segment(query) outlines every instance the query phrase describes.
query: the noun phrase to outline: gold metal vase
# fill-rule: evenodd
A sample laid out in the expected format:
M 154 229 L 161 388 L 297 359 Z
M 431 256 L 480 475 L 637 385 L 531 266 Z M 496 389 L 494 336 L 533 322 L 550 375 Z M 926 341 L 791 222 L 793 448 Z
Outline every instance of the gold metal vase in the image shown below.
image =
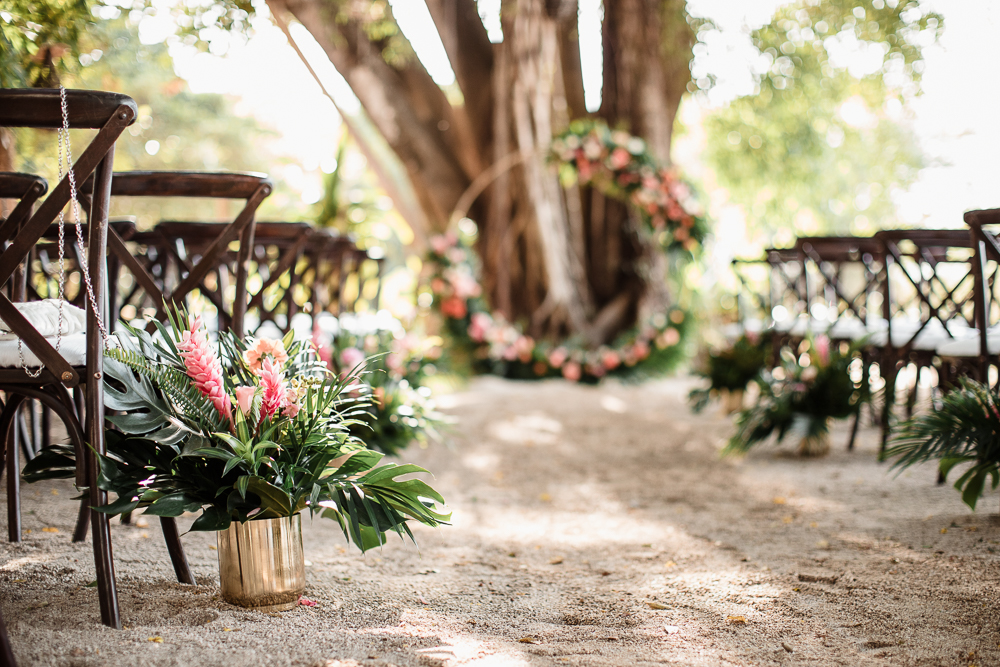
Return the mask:
M 282 611 L 294 608 L 304 591 L 305 577 L 301 524 L 301 515 L 271 519 L 253 520 L 242 523 L 234 521 L 227 530 L 218 532 L 218 550 L 222 599 L 232 604 L 264 611 Z

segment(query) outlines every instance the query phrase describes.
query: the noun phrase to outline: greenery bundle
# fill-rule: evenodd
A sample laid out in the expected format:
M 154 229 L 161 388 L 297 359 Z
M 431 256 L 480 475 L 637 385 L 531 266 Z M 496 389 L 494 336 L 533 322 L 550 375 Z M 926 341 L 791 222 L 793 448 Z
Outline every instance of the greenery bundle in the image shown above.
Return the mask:
M 826 439 L 831 419 L 843 419 L 855 414 L 869 398 L 868 387 L 852 379 L 850 366 L 856 357 L 856 348 L 832 349 L 828 338 L 820 336 L 810 341 L 808 352 L 797 358 L 788 350 L 783 351 L 782 366 L 761 375 L 761 395 L 754 405 L 742 411 L 737 419 L 737 433 L 728 441 L 724 454 L 743 453 L 775 433 L 779 443 L 791 432 L 802 434 L 803 442 L 802 454 L 818 454 L 826 451 L 810 451 L 809 444 Z
M 770 351 L 770 336 L 743 334 L 731 347 L 716 353 L 709 353 L 705 370 L 698 374 L 709 380 L 709 387 L 692 390 L 689 394 L 689 400 L 695 413 L 700 412 L 705 408 L 712 397 L 722 391 L 732 392 L 745 390 L 750 382 L 760 379 L 765 368 L 768 355 Z
M 953 485 L 962 493 L 962 500 L 974 510 L 984 491 L 987 477 L 991 478 L 991 486 L 995 490 L 1000 482 L 1000 396 L 987 385 L 972 380 L 964 379 L 959 381 L 959 386 L 945 395 L 939 407 L 926 414 L 920 415 L 901 424 L 893 437 L 893 444 L 886 452 L 886 457 L 896 459 L 893 467 L 901 470 L 916 464 L 932 460 L 939 460 L 939 469 L 944 480 L 958 464 L 971 464 Z
M 436 527 L 450 518 L 437 509 L 443 498 L 422 480 L 400 480 L 400 476 L 428 471 L 413 465 L 378 465 L 383 455 L 366 449 L 361 439 L 351 433 L 362 413 L 366 398 L 355 396 L 364 360 L 343 379 L 331 374 L 313 354 L 311 345 L 262 338 L 249 346 L 230 332 L 220 332 L 217 347 L 211 344 L 198 318 L 190 322 L 185 313 L 177 313 L 166 326 L 156 322 L 157 335 L 126 326 L 130 336 L 121 336 L 120 347 L 110 349 L 105 360 L 106 405 L 116 412 L 107 418 L 117 428 L 107 430 L 107 455 L 100 457 L 99 487 L 117 494 L 117 500 L 97 510 L 116 515 L 144 509 L 147 514 L 174 517 L 186 512 L 201 512 L 191 530 L 224 531 L 232 522 L 289 516 L 305 510 L 338 521 L 347 539 L 363 550 L 384 544 L 388 530 L 413 538 L 406 521 L 413 520 Z M 76 464 L 72 448 L 58 445 L 42 452 L 24 471 L 27 480 L 72 476 Z

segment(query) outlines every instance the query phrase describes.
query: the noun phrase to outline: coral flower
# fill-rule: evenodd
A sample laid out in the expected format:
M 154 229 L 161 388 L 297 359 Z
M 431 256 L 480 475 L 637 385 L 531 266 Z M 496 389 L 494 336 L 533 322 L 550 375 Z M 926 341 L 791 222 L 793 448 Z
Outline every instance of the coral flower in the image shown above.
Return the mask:
M 441 312 L 446 316 L 455 319 L 461 319 L 465 317 L 467 313 L 467 307 L 463 299 L 456 297 L 451 297 L 441 302 Z
M 228 420 L 232 420 L 232 406 L 231 401 L 225 390 L 222 367 L 201 326 L 201 318 L 196 318 L 192 323 L 189 331 L 183 332 L 181 340 L 177 346 L 188 376 L 192 379 L 192 385 L 211 401 L 219 413 Z
M 288 360 L 288 355 L 281 340 L 263 339 L 263 338 L 255 341 L 253 345 L 245 352 L 245 360 L 252 371 L 259 374 L 262 368 L 262 363 L 265 358 L 270 357 L 280 369 Z
M 239 408 L 244 415 L 249 415 L 252 405 L 254 396 L 256 391 L 256 387 L 246 386 L 235 387 L 236 398 Z

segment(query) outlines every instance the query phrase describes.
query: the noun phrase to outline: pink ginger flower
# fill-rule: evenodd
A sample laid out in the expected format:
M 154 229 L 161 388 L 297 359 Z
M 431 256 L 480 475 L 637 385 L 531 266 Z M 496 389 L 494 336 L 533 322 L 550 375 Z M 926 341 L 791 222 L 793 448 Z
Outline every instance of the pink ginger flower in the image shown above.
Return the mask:
M 627 166 L 631 160 L 631 156 L 628 151 L 623 148 L 619 147 L 612 151 L 609 161 L 611 168 L 615 170 L 620 170 Z
M 177 345 L 181 357 L 184 362 L 187 375 L 192 379 L 192 385 L 210 400 L 220 414 L 228 420 L 232 420 L 232 403 L 226 392 L 221 364 L 209 342 L 201 325 L 201 318 L 196 318 L 191 324 L 190 330 L 183 332 L 181 341 Z
M 571 361 L 564 364 L 562 368 L 562 374 L 564 378 L 572 382 L 576 382 L 579 381 L 582 375 L 582 369 L 579 363 L 574 361 Z
M 492 325 L 492 319 L 487 313 L 478 312 L 472 314 L 470 324 L 468 331 L 470 337 L 475 342 L 480 343 L 486 340 L 487 336 Z
M 821 366 L 828 366 L 830 359 L 830 339 L 824 335 L 820 335 L 815 340 L 815 347 L 818 359 Z
M 280 367 L 284 365 L 288 360 L 288 355 L 281 340 L 263 339 L 263 338 L 255 341 L 253 345 L 245 352 L 245 359 L 251 370 L 258 374 L 261 370 L 263 361 L 269 357 Z
M 284 378 L 280 365 L 270 358 L 265 358 L 259 374 L 263 391 L 263 398 L 261 408 L 261 419 L 273 417 L 286 403 L 286 388 Z
M 568 357 L 568 353 L 565 348 L 557 347 L 549 353 L 548 358 L 549 363 L 552 367 L 557 369 L 562 367 Z

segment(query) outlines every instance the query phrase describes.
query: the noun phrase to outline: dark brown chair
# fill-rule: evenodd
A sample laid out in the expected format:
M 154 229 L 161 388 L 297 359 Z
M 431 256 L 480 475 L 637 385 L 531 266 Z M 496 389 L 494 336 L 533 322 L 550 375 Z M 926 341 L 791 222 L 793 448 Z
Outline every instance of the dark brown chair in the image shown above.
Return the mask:
M 107 223 L 115 143 L 122 132 L 134 121 L 138 110 L 134 101 L 125 95 L 88 91 L 66 91 L 70 127 L 99 130 L 71 168 L 78 184 L 94 175 L 93 195 L 89 219 L 86 265 L 94 291 L 94 303 L 87 310 L 85 360 L 69 360 L 32 326 L 8 298 L 0 293 L 0 317 L 42 364 L 36 377 L 29 376 L 24 369 L 14 367 L 0 368 L 0 388 L 7 397 L 0 416 L 0 433 L 7 435 L 20 405 L 27 398 L 42 402 L 64 421 L 77 454 L 76 484 L 88 488 L 91 507 L 107 504 L 107 493 L 97 488 L 98 468 L 96 454 L 104 454 L 103 342 L 101 332 L 104 317 L 103 290 L 107 240 Z M 21 219 L 18 228 L 8 222 L 0 226 L 1 240 L 8 243 L 0 256 L 0 285 L 13 279 L 33 248 L 71 199 L 68 174 L 33 213 Z M 59 90 L 0 90 L 0 126 L 56 129 L 63 125 Z M 115 628 L 121 628 L 108 516 L 90 509 L 102 623 Z M 13 542 L 21 539 L 18 450 L 11 437 L 6 437 L 5 455 L 7 468 L 9 536 Z M 85 393 L 85 415 L 79 414 L 68 391 L 82 386 Z
M 0 612 L 0 667 L 16 667 L 16 662 L 14 658 L 12 649 L 2 617 L 2 612 Z
M 975 299 L 975 315 L 978 344 L 974 350 L 978 377 L 984 382 L 988 382 L 991 362 L 1000 351 L 1000 332 L 994 331 L 1000 320 L 1000 299 L 994 291 L 1000 286 L 1000 241 L 997 237 L 995 229 L 1000 223 L 1000 209 L 968 211 L 964 215 L 964 219 L 969 228 L 974 252 L 973 267 L 976 282 Z
M 933 367 L 940 345 L 972 334 L 975 326 L 974 303 L 975 280 L 972 243 L 969 230 L 918 230 L 885 230 L 874 235 L 886 248 L 882 282 L 884 331 L 873 337 L 873 343 L 881 348 L 881 373 L 886 382 L 885 401 L 882 418 L 882 451 L 887 445 L 896 394 L 896 382 L 900 369 L 909 364 L 915 364 L 919 376 L 920 369 Z M 914 382 L 907 401 L 907 412 L 912 415 L 917 386 Z
M 256 210 L 273 189 L 272 182 L 263 174 L 229 172 L 122 172 L 115 174 L 112 197 L 178 197 L 246 200 L 244 207 L 232 222 L 203 227 L 200 223 L 160 223 L 151 231 L 137 233 L 127 240 L 114 233 L 109 234 L 109 253 L 134 279 L 131 291 L 114 301 L 118 306 L 135 302 L 156 309 L 156 317 L 165 317 L 164 304 L 183 304 L 196 289 L 214 304 L 219 313 L 219 327 L 242 331 L 247 307 L 246 286 L 250 253 L 254 243 Z M 223 271 L 234 264 L 236 295 L 245 295 L 230 302 L 223 293 L 228 276 Z M 230 243 L 239 240 L 236 262 L 228 262 Z

